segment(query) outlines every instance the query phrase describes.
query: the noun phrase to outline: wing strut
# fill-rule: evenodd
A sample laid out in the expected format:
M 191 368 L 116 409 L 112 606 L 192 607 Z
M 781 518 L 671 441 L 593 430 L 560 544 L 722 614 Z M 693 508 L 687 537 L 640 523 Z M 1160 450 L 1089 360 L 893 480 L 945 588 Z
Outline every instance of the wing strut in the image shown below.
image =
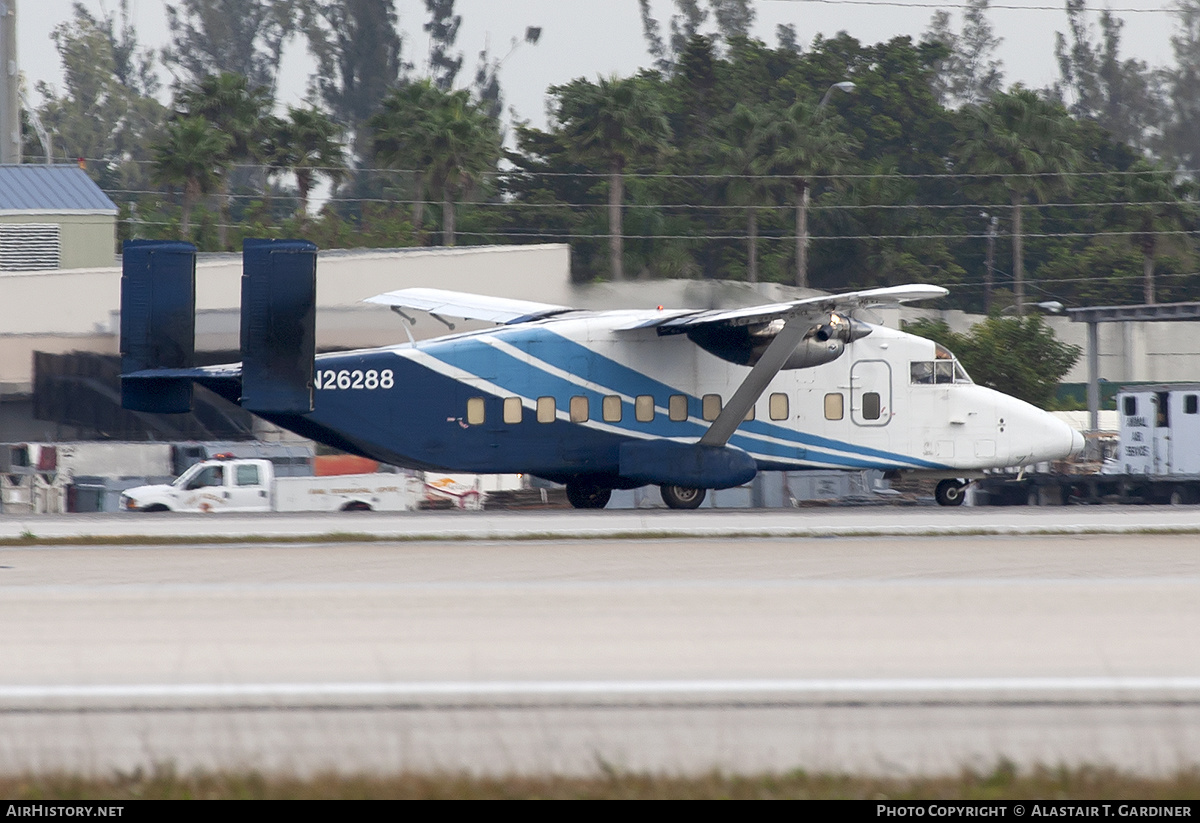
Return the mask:
M 790 318 L 767 348 L 730 400 L 699 441 L 700 445 L 718 447 L 724 446 L 742 422 L 750 408 L 755 404 L 770 382 L 781 369 L 813 324 L 812 318 L 803 314 Z

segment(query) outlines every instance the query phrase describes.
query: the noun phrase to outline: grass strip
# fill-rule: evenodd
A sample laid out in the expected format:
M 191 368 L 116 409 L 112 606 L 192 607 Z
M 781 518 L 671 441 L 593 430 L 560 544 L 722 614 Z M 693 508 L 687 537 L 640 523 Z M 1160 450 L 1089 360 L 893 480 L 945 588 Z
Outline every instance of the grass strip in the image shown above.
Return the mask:
M 59 774 L 0 777 L 0 796 L 8 800 L 270 799 L 810 799 L 931 800 L 1175 800 L 1200 798 L 1200 766 L 1182 770 L 1163 777 L 1145 777 L 1099 766 L 1063 767 L 1041 766 L 1022 770 L 1003 760 L 989 771 L 965 769 L 953 775 L 913 777 L 880 777 L 811 773 L 800 770 L 777 774 L 737 775 L 713 772 L 692 777 L 622 771 L 600 761 L 591 776 L 526 776 L 484 777 L 460 773 L 373 775 L 320 774 L 309 777 L 275 776 L 254 772 L 178 772 L 169 765 L 99 778 Z

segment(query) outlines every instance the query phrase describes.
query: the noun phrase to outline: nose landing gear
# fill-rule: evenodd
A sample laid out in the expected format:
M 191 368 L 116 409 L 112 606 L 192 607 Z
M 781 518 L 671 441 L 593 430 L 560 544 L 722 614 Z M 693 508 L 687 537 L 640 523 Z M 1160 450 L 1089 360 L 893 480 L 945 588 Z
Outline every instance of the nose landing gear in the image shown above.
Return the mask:
M 944 479 L 938 483 L 935 492 L 935 497 L 939 505 L 946 506 L 961 506 L 964 500 L 966 487 L 969 483 L 956 479 Z

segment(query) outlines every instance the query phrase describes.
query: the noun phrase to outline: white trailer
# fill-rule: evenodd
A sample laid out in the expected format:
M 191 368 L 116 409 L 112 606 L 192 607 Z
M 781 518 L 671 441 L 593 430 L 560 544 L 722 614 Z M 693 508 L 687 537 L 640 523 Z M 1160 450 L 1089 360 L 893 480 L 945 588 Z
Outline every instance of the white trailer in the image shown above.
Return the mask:
M 276 477 L 271 461 L 263 459 L 214 459 L 195 464 L 170 484 L 143 486 L 126 490 L 121 496 L 120 508 L 125 511 L 158 512 L 168 511 L 193 512 L 342 511 L 393 511 L 416 510 L 422 493 L 420 481 L 403 474 L 368 474 L 319 477 Z
M 1115 451 L 1109 456 L 1100 472 L 1093 474 L 1032 474 L 1019 478 L 990 477 L 980 481 L 978 489 L 988 501 L 996 504 L 1097 502 L 1200 504 L 1200 383 L 1124 386 L 1118 393 L 1119 440 Z

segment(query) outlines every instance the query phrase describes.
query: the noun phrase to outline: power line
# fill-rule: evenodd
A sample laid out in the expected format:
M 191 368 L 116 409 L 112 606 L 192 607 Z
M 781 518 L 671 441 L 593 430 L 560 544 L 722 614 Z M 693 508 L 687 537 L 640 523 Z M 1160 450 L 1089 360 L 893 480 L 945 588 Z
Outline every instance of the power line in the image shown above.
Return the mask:
M 899 0 L 768 0 L 772 2 L 787 2 L 837 6 L 856 6 L 933 9 L 943 9 L 964 10 L 970 8 L 969 3 L 938 2 L 903 2 Z M 1041 11 L 1064 12 L 1064 5 L 1026 5 L 1002 3 L 989 3 L 986 10 Z M 1166 6 L 1146 7 L 1106 7 L 1105 10 L 1114 13 L 1146 14 L 1151 13 L 1174 13 L 1177 8 Z

